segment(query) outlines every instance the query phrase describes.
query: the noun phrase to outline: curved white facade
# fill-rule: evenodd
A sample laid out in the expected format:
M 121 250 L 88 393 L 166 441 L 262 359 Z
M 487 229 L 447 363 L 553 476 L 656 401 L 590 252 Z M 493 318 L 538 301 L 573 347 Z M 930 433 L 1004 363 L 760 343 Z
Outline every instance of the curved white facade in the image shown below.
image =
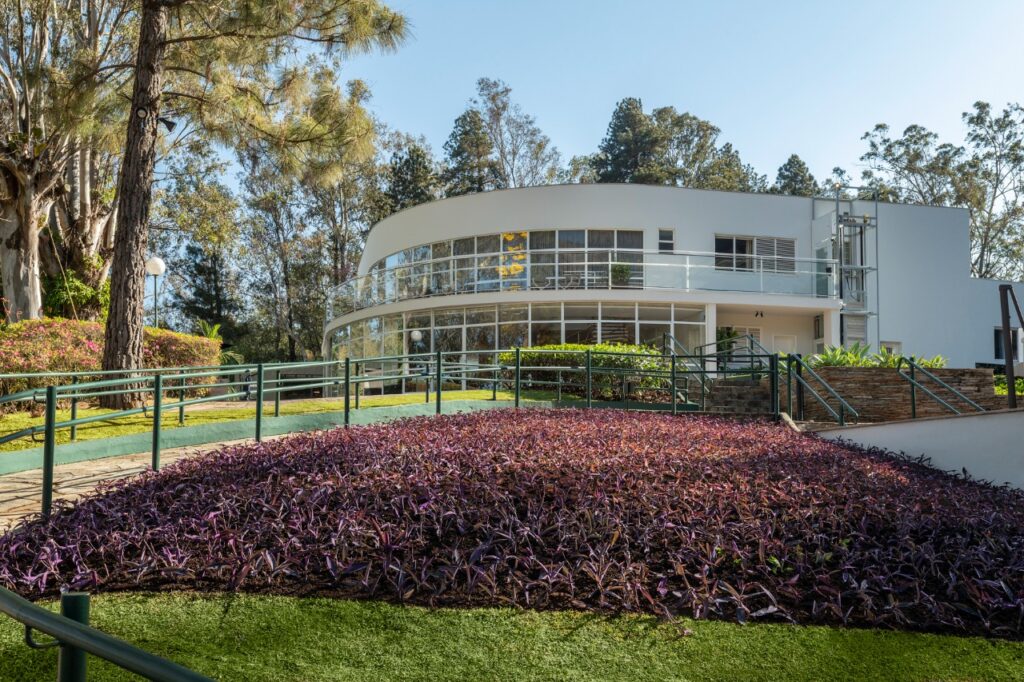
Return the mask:
M 559 342 L 660 342 L 667 331 L 689 348 L 714 341 L 721 332 L 752 333 L 770 350 L 807 353 L 842 342 L 888 343 L 909 354 L 944 354 L 957 366 L 992 361 L 990 330 L 973 339 L 950 332 L 948 305 L 960 303 L 966 323 L 969 291 L 980 291 L 977 280 L 969 287 L 967 213 L 963 210 L 635 185 L 549 185 L 492 192 L 442 200 L 404 210 L 377 224 L 370 232 L 356 277 L 333 292 L 323 351 L 338 357 L 369 357 L 441 350 L 472 354 L 511 346 Z M 930 292 L 945 296 L 942 305 L 921 294 Z

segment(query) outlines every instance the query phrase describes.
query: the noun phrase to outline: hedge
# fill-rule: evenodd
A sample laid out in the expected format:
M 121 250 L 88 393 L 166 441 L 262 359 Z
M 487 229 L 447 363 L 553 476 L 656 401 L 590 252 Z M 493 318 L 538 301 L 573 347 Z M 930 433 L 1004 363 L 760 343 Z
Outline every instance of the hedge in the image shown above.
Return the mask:
M 520 360 L 522 367 L 531 368 L 544 367 L 572 367 L 578 371 L 561 371 L 562 393 L 585 398 L 585 351 L 591 350 L 592 386 L 592 398 L 622 400 L 622 373 L 607 370 L 627 370 L 639 373 L 633 377 L 626 371 L 626 379 L 634 389 L 667 389 L 666 379 L 644 376 L 640 372 L 659 371 L 667 372 L 669 368 L 662 355 L 661 351 L 648 346 L 624 344 L 552 344 L 521 349 Z M 559 372 L 550 370 L 522 369 L 521 382 L 525 387 L 540 389 L 554 389 L 559 379 Z M 506 352 L 499 355 L 499 362 L 503 365 L 515 365 L 515 352 Z
M 68 372 L 100 370 L 103 350 L 104 328 L 103 323 L 56 318 L 17 322 L 0 329 L 0 374 L 48 372 Z M 219 364 L 220 341 L 156 328 L 144 329 L 144 367 L 215 366 Z M 29 388 L 47 385 L 47 380 L 0 380 L 0 396 Z

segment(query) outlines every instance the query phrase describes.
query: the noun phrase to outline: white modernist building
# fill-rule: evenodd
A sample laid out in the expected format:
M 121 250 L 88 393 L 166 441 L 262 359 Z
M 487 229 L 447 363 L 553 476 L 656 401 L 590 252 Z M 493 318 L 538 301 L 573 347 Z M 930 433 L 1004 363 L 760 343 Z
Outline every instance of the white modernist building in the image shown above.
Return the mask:
M 969 216 L 967 210 L 863 201 L 722 192 L 641 185 L 581 184 L 503 190 L 442 200 L 401 211 L 375 225 L 369 234 L 356 277 L 333 290 L 324 341 L 325 356 L 361 358 L 435 351 L 465 352 L 465 362 L 491 362 L 481 351 L 562 342 L 620 342 L 661 344 L 666 332 L 691 351 L 725 334 L 751 334 L 771 351 L 813 353 L 828 345 L 864 343 L 912 355 L 944 355 L 954 367 L 1002 364 L 998 282 L 970 277 Z M 1019 359 L 1024 334 L 1015 337 Z

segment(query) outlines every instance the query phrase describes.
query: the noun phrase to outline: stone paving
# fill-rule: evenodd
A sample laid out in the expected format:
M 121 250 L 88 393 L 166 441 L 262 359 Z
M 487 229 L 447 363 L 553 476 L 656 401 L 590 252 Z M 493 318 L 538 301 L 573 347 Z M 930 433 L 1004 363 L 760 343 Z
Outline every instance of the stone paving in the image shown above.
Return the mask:
M 134 476 L 148 470 L 150 466 L 150 453 L 104 458 L 62 465 L 55 467 L 53 500 L 74 500 L 93 491 L 99 483 Z M 0 476 L 0 534 L 4 533 L 22 519 L 39 513 L 41 508 L 42 468 Z M 163 450 L 161 454 L 161 467 L 178 460 L 230 444 L 246 442 L 236 441 Z

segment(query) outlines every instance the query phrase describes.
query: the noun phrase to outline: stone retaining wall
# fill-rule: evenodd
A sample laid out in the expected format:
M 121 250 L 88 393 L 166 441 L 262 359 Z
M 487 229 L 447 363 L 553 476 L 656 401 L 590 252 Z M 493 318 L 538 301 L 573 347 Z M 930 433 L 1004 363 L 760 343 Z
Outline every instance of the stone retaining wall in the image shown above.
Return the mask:
M 823 367 L 814 370 L 859 413 L 861 422 L 878 422 L 911 419 L 910 383 L 900 376 L 894 368 Z M 930 372 L 987 410 L 1006 409 L 1006 397 L 995 395 L 992 369 L 937 369 Z M 918 389 L 917 394 L 917 417 L 951 415 L 951 413 Z M 816 421 L 831 421 L 832 417 L 812 395 L 805 395 L 805 419 Z M 920 383 L 963 412 L 970 412 L 973 408 L 952 396 L 949 392 L 928 379 L 918 378 Z M 785 381 L 780 388 L 781 409 L 785 411 L 788 404 Z M 824 396 L 828 395 L 814 379 L 805 375 L 805 379 Z M 838 409 L 836 401 L 829 397 L 829 404 Z

